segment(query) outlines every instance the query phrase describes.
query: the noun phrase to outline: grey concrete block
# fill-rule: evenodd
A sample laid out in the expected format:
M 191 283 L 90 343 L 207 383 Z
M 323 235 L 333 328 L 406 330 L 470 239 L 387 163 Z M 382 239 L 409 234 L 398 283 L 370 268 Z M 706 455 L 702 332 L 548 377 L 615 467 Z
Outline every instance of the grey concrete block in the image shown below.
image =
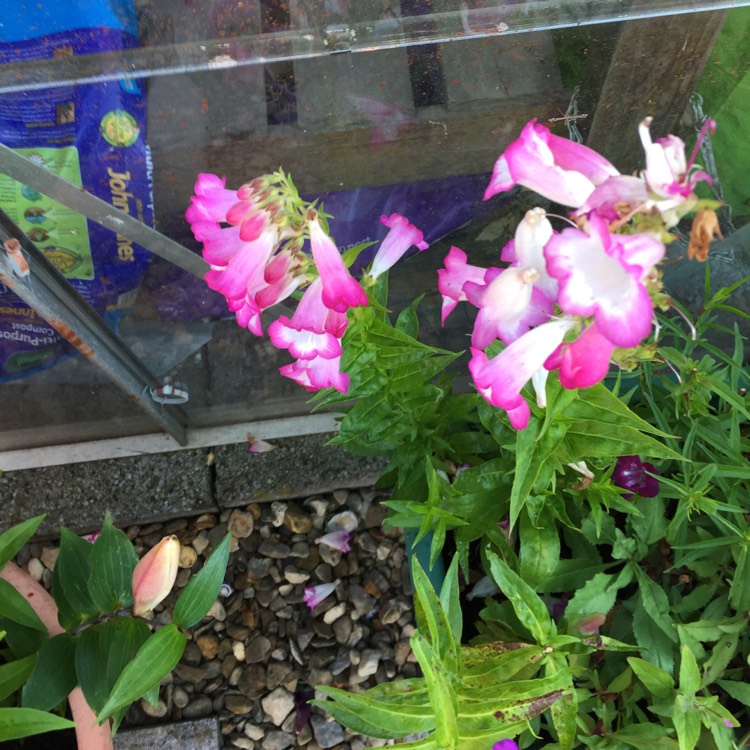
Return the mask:
M 272 441 L 279 447 L 272 452 L 260 454 L 248 454 L 246 445 L 222 446 L 215 451 L 216 480 L 216 496 L 220 506 L 231 507 L 255 502 L 307 496 L 339 488 L 367 486 L 373 483 L 385 463 L 383 459 L 352 456 L 337 446 L 324 445 L 334 435 L 326 434 Z
M 58 525 L 62 525 L 79 532 L 99 529 L 105 512 L 110 511 L 115 523 L 121 525 L 137 522 L 141 524 L 178 515 L 191 515 L 216 509 L 212 498 L 210 470 L 206 463 L 206 450 L 190 450 L 168 454 L 150 455 L 5 473 L 0 479 L 0 530 L 35 515 L 46 512 L 47 517 L 38 532 L 43 535 L 56 533 Z
M 196 721 L 183 722 L 152 727 L 123 730 L 115 734 L 114 745 L 115 750 L 153 750 L 157 747 L 161 750 L 208 750 L 221 748 L 221 744 L 219 722 L 217 716 Z

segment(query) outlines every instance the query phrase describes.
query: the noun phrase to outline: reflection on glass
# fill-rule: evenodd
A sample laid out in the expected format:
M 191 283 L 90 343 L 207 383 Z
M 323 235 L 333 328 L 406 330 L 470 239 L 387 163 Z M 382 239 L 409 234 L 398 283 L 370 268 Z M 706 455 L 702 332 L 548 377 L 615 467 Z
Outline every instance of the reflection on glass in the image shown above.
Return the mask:
M 481 198 L 496 156 L 533 117 L 563 137 L 579 138 L 627 169 L 643 168 L 636 126 L 645 114 L 654 116 L 654 136 L 676 131 L 691 145 L 702 116 L 712 116 L 719 124 L 712 146 L 714 186 L 729 204 L 720 216 L 725 234 L 747 222 L 748 208 L 745 192 L 748 53 L 744 41 L 750 14 L 747 9 L 694 13 L 695 2 L 474 2 L 427 0 L 246 2 L 166 0 L 133 4 L 113 1 L 111 17 L 86 19 L 92 26 L 121 24 L 118 52 L 109 56 L 63 40 L 63 29 L 34 42 L 34 54 L 51 61 L 37 73 L 37 84 L 68 80 L 70 85 L 37 91 L 31 78 L 16 100 L 4 96 L 0 112 L 3 142 L 57 166 L 60 175 L 149 221 L 152 179 L 154 221 L 159 230 L 197 251 L 183 215 L 199 172 L 223 175 L 232 188 L 279 167 L 291 173 L 303 197 L 320 199 L 336 220 L 333 233 L 340 249 L 385 236 L 379 217 L 397 210 L 423 230 L 432 247 L 393 273 L 393 300 L 424 290 L 423 329 L 437 337 L 468 329 L 464 320 L 441 333 L 434 273 L 452 244 L 460 245 L 476 263 L 492 264 L 529 203 L 524 192 L 487 204 Z M 188 387 L 190 418 L 198 424 L 307 413 L 306 394 L 276 372 L 291 359 L 264 340 L 238 329 L 223 300 L 197 278 L 27 191 L 20 184 L 0 178 L 0 194 L 13 205 L 29 237 L 58 261 L 70 283 L 87 290 L 97 282 L 109 296 L 98 308 L 159 379 L 169 376 Z M 86 397 L 69 397 L 54 417 L 21 409 L 6 428 L 93 419 Z M 48 140 L 42 138 L 44 128 L 26 128 L 22 138 L 10 131 L 11 109 L 34 101 L 45 102 Z M 5 37 L 0 44 L 0 87 L 28 74 Z M 130 276 L 100 270 L 96 252 L 105 245 Z M 24 387 L 45 391 L 63 364 L 26 378 Z M 121 77 L 125 62 L 140 74 L 151 69 L 151 77 Z M 94 80 L 98 76 L 112 82 L 73 86 L 75 79 Z M 262 317 L 265 328 L 284 309 L 272 309 Z M 3 400 L 20 387 L 16 383 L 0 386 Z M 460 349 L 467 343 L 458 336 L 449 344 Z M 675 13 L 657 22 L 644 16 Z M 593 23 L 630 17 L 640 21 Z M 100 166 L 86 166 L 89 152 Z

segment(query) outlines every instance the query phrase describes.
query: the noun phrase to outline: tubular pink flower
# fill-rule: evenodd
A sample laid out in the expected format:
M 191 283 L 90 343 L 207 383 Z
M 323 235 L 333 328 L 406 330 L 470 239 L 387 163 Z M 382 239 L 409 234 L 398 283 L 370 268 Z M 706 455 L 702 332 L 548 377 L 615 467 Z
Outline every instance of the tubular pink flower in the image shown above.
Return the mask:
M 481 286 L 468 282 L 463 286 L 468 300 L 479 308 L 472 334 L 472 347 L 483 349 L 498 338 L 509 344 L 525 334 L 532 326 L 540 324 L 548 319 L 553 309 L 552 302 L 538 289 L 533 288 L 534 283 L 540 276 L 535 268 L 511 268 L 502 271 L 488 284 Z
M 178 570 L 180 551 L 180 543 L 175 535 L 164 538 L 148 552 L 144 556 L 137 564 L 133 572 L 132 581 L 132 588 L 134 601 L 133 610 L 134 615 L 141 616 L 155 607 L 169 594 L 175 582 Z
M 528 423 L 530 410 L 521 393 L 522 388 L 542 366 L 562 342 L 565 335 L 576 323 L 571 319 L 550 320 L 533 329 L 512 343 L 498 355 L 490 361 L 481 349 L 471 348 L 472 356 L 469 367 L 474 382 L 481 395 L 492 405 L 506 410 L 513 426 L 517 429 L 524 429 Z
M 546 269 L 546 261 L 544 257 L 544 247 L 553 234 L 552 226 L 547 218 L 545 210 L 537 207 L 526 212 L 524 218 L 517 227 L 513 243 L 511 266 L 522 268 L 532 268 L 537 271 L 538 277 L 534 282 L 534 286 L 541 290 L 553 302 L 557 298 L 558 285 L 556 280 L 549 276 Z M 505 255 L 511 254 L 504 249 L 501 258 Z
M 342 354 L 341 340 L 347 324 L 346 315 L 329 309 L 322 303 L 322 282 L 318 276 L 308 287 L 298 305 L 291 319 L 283 315 L 269 326 L 269 335 L 274 346 L 280 349 L 288 349 L 296 359 L 312 359 L 318 356 L 328 359 L 338 357 Z
M 598 184 L 619 173 L 608 161 L 591 149 L 554 135 L 545 127 L 536 123 L 535 118 L 525 126 L 519 138 L 506 149 L 496 162 L 490 183 L 484 195 L 485 201 L 498 193 L 512 189 L 515 185 L 520 184 L 560 204 L 577 208 L 583 204 Z
M 595 322 L 592 322 L 575 341 L 563 344 L 558 354 L 551 358 L 545 363 L 545 367 L 549 369 L 558 368 L 559 380 L 563 387 L 567 389 L 588 388 L 602 381 L 609 371 L 610 360 L 615 347 L 608 338 L 600 333 Z M 555 365 L 551 360 L 557 360 Z
M 332 593 L 341 581 L 337 580 L 330 583 L 326 583 L 315 586 L 304 588 L 303 601 L 312 612 L 320 603 Z
M 286 377 L 288 377 L 304 387 L 309 391 L 316 391 L 326 388 L 332 388 L 344 394 L 348 392 L 349 382 L 349 376 L 340 370 L 340 357 L 327 359 L 320 356 L 310 359 L 297 361 L 279 368 L 279 372 Z
M 397 213 L 393 213 L 389 216 L 380 216 L 380 222 L 391 229 L 382 242 L 373 260 L 369 273 L 372 278 L 376 279 L 395 264 L 411 246 L 415 245 L 421 252 L 429 247 L 428 243 L 423 241 L 423 232 L 410 223 L 407 218 Z
M 484 285 L 487 269 L 471 265 L 466 263 L 467 257 L 465 253 L 453 245 L 444 260 L 444 268 L 438 270 L 438 287 L 443 299 L 442 305 L 441 324 L 444 325 L 446 319 L 460 301 L 466 301 L 467 297 L 463 289 L 466 282 L 471 282 L 477 285 Z
M 346 528 L 323 535 L 315 541 L 319 544 L 324 544 L 343 553 L 351 552 L 351 546 L 349 542 L 350 538 L 350 532 Z
M 344 314 L 350 307 L 367 306 L 368 302 L 367 297 L 360 285 L 350 274 L 344 263 L 334 242 L 321 228 L 317 216 L 308 221 L 313 259 L 317 267 L 323 286 L 322 299 L 325 306 Z
M 650 272 L 652 265 L 663 257 L 664 245 L 650 235 L 610 235 L 606 221 L 592 213 L 589 218 L 589 234 L 577 229 L 566 229 L 551 238 L 545 248 L 548 272 L 560 283 L 558 302 L 562 310 L 569 315 L 594 316 L 599 330 L 612 344 L 622 347 L 636 347 L 650 332 L 653 319 L 653 302 L 642 282 Z
M 237 191 L 225 189 L 226 179 L 210 173 L 200 173 L 197 178 L 194 189 L 195 193 L 191 198 L 191 204 L 186 213 L 186 218 L 191 225 L 201 221 L 224 222 L 231 207 L 238 202 Z

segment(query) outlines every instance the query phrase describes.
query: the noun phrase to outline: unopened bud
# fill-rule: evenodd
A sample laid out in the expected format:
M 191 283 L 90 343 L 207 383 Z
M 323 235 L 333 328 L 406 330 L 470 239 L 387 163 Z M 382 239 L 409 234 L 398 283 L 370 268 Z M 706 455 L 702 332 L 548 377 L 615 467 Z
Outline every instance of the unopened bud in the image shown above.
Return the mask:
M 132 580 L 132 586 L 134 602 L 133 609 L 133 614 L 141 616 L 155 607 L 168 595 L 174 585 L 178 570 L 181 546 L 176 536 L 172 535 L 164 538 L 155 546 L 139 561 L 134 570 Z

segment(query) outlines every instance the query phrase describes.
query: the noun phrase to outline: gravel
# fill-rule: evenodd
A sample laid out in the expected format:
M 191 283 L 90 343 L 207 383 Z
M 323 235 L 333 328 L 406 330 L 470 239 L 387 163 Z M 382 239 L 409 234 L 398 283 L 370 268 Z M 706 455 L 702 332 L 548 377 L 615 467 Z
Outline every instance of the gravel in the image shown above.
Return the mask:
M 144 726 L 219 715 L 223 747 L 268 750 L 296 747 L 352 750 L 392 743 L 354 736 L 315 707 L 306 720 L 296 714 L 316 685 L 330 685 L 358 692 L 385 681 L 417 675 L 417 665 L 408 643 L 414 628 L 407 560 L 400 532 L 381 528 L 385 513 L 372 489 L 337 489 L 330 493 L 263 504 L 256 503 L 215 513 L 125 528 L 141 555 L 166 534 L 175 533 L 183 546 L 176 590 L 155 610 L 154 623 L 166 624 L 179 592 L 229 530 L 235 535 L 224 587 L 208 616 L 193 628 L 181 662 L 162 684 L 156 709 L 141 701 L 130 708 L 123 726 Z M 21 551 L 17 560 L 36 578 L 49 585 L 56 556 L 55 544 L 34 542 Z M 304 587 L 339 580 L 334 592 L 311 612 L 303 602 Z M 322 534 L 344 528 L 351 532 L 351 552 L 344 553 L 315 542 Z

